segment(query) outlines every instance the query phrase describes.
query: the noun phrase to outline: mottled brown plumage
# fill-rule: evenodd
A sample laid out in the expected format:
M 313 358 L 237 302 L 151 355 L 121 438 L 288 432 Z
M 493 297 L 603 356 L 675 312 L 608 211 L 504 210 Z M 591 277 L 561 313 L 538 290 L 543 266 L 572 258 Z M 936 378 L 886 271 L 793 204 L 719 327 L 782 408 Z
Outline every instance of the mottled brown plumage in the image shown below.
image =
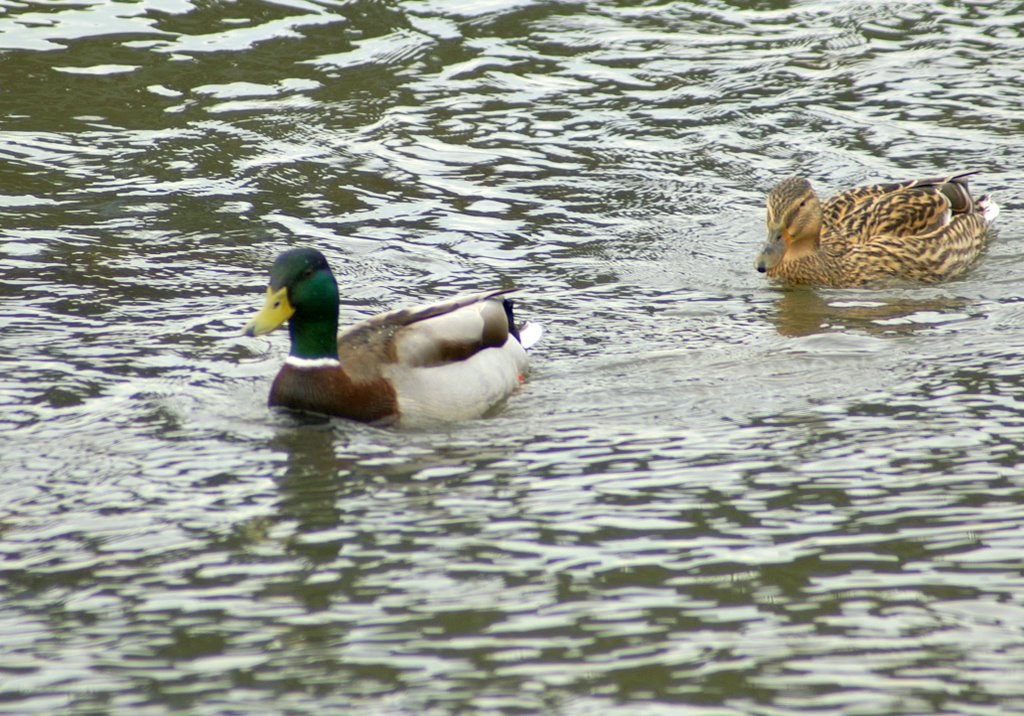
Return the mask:
M 770 192 L 767 202 L 768 240 L 756 263 L 757 270 L 786 283 L 846 287 L 876 286 L 903 280 L 931 283 L 959 276 L 975 262 L 986 244 L 990 225 L 999 209 L 987 195 L 974 202 L 967 187 L 967 174 L 857 187 L 821 203 L 808 181 L 800 176 L 784 179 Z

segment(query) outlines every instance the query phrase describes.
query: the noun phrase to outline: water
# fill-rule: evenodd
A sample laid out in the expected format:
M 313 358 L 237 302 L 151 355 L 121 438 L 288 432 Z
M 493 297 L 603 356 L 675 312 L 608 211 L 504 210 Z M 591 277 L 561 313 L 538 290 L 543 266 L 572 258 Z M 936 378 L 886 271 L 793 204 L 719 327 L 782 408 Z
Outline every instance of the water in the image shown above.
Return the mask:
M 1024 8 L 1014 3 L 837 3 L 247 2 L 6 2 L 0 8 L 0 596 L 0 713 L 851 713 L 1004 713 L 1024 709 L 1024 329 L 1020 158 L 1024 149 Z M 284 334 L 249 340 L 238 333 L 261 301 L 269 263 L 283 247 L 311 244 L 325 251 L 343 287 L 343 321 L 464 290 L 518 285 L 520 314 L 546 325 L 530 382 L 494 416 L 451 428 L 402 432 L 268 412 L 265 394 L 286 350 Z M 1000 233 L 975 271 L 947 285 L 879 291 L 778 291 L 752 269 L 763 235 L 763 195 L 778 178 L 799 170 L 828 193 L 854 184 L 976 168 L 974 187 L 1001 202 Z

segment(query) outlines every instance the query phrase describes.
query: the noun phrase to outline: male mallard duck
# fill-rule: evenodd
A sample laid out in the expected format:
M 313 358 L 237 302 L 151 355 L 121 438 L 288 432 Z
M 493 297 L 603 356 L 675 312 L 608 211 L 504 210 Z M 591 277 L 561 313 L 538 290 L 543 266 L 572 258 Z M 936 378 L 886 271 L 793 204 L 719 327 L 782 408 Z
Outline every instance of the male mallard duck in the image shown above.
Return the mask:
M 966 176 L 973 173 L 859 187 L 842 193 L 821 203 L 806 178 L 790 177 L 778 184 L 767 196 L 768 240 L 755 265 L 758 271 L 792 284 L 812 284 L 836 287 L 854 287 L 904 280 L 934 282 L 955 277 L 967 269 L 979 256 L 987 240 L 989 227 L 1000 209 L 988 195 L 974 201 L 968 191 Z
M 527 368 L 526 348 L 540 338 L 540 326 L 526 323 L 521 332 L 514 325 L 510 302 L 498 291 L 461 296 L 443 302 L 380 314 L 360 322 L 338 335 L 339 294 L 336 281 L 323 254 L 313 249 L 299 247 L 280 254 L 273 265 L 264 306 L 243 331 L 248 336 L 267 334 L 288 320 L 291 349 L 272 386 L 268 404 L 371 422 L 413 424 L 465 419 L 482 415 L 518 387 Z

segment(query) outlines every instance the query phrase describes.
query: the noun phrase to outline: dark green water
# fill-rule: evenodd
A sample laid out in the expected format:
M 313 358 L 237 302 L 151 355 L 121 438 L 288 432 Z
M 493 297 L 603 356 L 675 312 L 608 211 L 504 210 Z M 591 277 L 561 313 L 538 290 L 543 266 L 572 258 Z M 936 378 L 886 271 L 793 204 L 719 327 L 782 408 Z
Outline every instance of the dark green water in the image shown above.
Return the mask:
M 1024 201 L 1024 6 L 1013 2 L 697 3 L 86 1 L 0 4 L 0 713 L 66 714 L 551 713 L 565 714 L 1012 713 L 1024 707 Z M 343 321 L 465 290 L 516 284 L 520 315 L 546 325 L 529 384 L 494 416 L 447 429 L 401 432 L 271 413 L 265 395 L 286 351 L 284 334 L 242 339 L 240 329 L 261 301 L 269 263 L 282 248 L 314 244 L 328 256 L 343 287 Z M 778 291 L 751 266 L 763 236 L 763 195 L 778 178 L 800 171 L 827 193 L 856 184 L 976 168 L 975 191 L 993 193 L 1003 210 L 995 243 L 970 275 L 943 286 L 872 291 Z

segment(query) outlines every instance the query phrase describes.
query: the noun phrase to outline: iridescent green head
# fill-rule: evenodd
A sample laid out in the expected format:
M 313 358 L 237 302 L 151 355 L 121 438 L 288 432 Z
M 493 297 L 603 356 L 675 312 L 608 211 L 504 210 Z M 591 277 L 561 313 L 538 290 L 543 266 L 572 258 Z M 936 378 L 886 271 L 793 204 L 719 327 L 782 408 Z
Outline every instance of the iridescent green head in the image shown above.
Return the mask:
M 299 248 L 286 251 L 279 255 L 272 267 L 264 306 L 245 328 L 245 335 L 254 336 L 268 333 L 288 321 L 291 340 L 291 355 L 304 358 L 337 357 L 336 339 L 338 320 L 338 290 L 336 281 L 325 258 L 319 251 L 309 248 Z

